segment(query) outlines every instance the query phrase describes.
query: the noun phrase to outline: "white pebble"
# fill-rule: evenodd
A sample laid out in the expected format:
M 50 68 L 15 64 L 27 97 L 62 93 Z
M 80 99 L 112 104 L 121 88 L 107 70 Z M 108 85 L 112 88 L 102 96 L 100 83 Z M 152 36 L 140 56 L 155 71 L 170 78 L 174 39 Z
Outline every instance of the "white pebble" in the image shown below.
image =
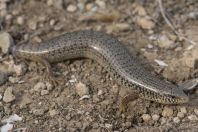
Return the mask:
M 151 116 L 148 114 L 144 114 L 141 116 L 144 121 L 147 122 L 151 119 Z
M 162 113 L 163 117 L 171 117 L 173 114 L 173 109 L 168 107 L 165 107 Z
M 193 121 L 198 120 L 198 117 L 195 115 L 189 115 L 188 118 L 190 120 L 195 120 Z
M 84 84 L 80 82 L 77 84 L 76 83 L 75 89 L 76 93 L 81 97 L 85 95 L 88 95 L 89 94 L 89 90 L 87 86 Z
M 18 17 L 17 18 L 17 24 L 22 25 L 24 24 L 24 17 L 20 16 Z
M 180 123 L 180 121 L 179 117 L 174 117 L 173 120 L 175 123 Z
M 152 118 L 154 121 L 158 121 L 160 117 L 159 115 L 155 114 L 153 116 L 152 114 Z
M 9 52 L 9 48 L 14 45 L 14 42 L 10 34 L 6 32 L 0 32 L 0 47 L 1 51 L 5 54 Z
M 69 12 L 75 12 L 77 9 L 78 8 L 74 5 L 68 5 L 67 10 Z
M 177 117 L 182 118 L 184 117 L 184 113 L 182 112 L 178 112 L 177 115 Z
M 180 107 L 180 111 L 185 114 L 187 113 L 187 111 L 186 107 L 182 107 L 181 109 Z

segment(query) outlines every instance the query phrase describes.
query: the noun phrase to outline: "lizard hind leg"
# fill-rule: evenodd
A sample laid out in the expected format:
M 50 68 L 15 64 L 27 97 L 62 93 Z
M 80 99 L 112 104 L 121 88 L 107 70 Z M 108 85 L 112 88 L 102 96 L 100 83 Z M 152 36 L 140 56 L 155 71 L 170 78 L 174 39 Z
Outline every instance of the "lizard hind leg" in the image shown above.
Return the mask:
M 62 80 L 63 83 L 63 81 L 62 77 L 60 80 L 60 78 L 56 78 L 53 73 L 52 68 L 49 62 L 45 59 L 40 57 L 36 57 L 35 60 L 36 61 L 42 64 L 46 67 L 46 72 L 44 74 L 44 79 L 51 83 L 53 86 L 57 86 Z
M 128 103 L 137 99 L 138 98 L 138 94 L 135 92 L 133 93 L 131 93 L 124 96 L 121 101 L 119 108 L 119 110 L 121 113 L 126 112 Z

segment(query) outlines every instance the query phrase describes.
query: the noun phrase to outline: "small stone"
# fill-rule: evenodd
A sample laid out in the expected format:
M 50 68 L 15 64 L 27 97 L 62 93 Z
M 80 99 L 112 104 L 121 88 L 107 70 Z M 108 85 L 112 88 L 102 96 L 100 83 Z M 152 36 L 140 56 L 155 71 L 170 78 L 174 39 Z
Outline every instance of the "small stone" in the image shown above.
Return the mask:
M 13 95 L 13 91 L 12 87 L 8 87 L 5 91 L 4 93 L 3 100 L 3 101 L 7 103 L 11 102 L 15 100 L 15 96 Z
M 53 4 L 53 0 L 47 0 L 47 4 L 48 6 L 52 6 Z
M 33 30 L 36 30 L 37 28 L 37 21 L 36 21 L 32 19 L 32 20 L 28 22 L 28 27 Z
M 197 116 L 198 114 L 198 109 L 194 109 L 194 112 Z
M 59 114 L 60 113 L 56 110 L 50 110 L 49 113 L 51 117 L 55 117 L 54 116 Z
M 44 109 L 33 109 L 32 112 L 34 115 L 43 115 L 44 113 Z
M 0 95 L 0 100 L 3 98 L 1 94 Z M 1 105 L 0 104 L 0 106 L 1 106 Z
M 167 49 L 174 48 L 174 44 L 175 45 L 173 41 L 172 41 L 165 35 L 160 35 L 158 39 L 158 43 L 159 47 Z
M 0 71 L 0 86 L 4 84 L 8 79 L 8 75 L 7 74 Z
M 41 90 L 41 96 L 49 94 L 49 91 L 47 90 Z
M 54 26 L 56 22 L 56 20 L 52 19 L 51 19 L 49 24 L 51 25 L 49 26 Z
M 105 123 L 105 127 L 109 129 L 110 129 L 114 126 L 111 124 Z
M 118 24 L 113 24 L 106 27 L 107 31 L 107 33 L 111 33 L 115 31 L 126 31 L 130 29 L 130 25 L 126 23 L 116 23 Z
M 177 117 L 182 118 L 184 118 L 184 113 L 182 112 L 178 112 L 177 115 Z
M 53 85 L 51 83 L 47 82 L 46 81 L 46 86 L 48 91 L 51 91 L 53 89 Z
M 0 32 L 0 47 L 1 51 L 5 54 L 9 52 L 9 48 L 13 46 L 14 44 L 14 42 L 10 34 L 6 32 Z
M 167 118 L 162 117 L 160 121 L 161 121 L 161 125 L 165 124 L 167 120 L 165 119 Z
M 144 122 L 148 122 L 151 118 L 152 117 L 148 114 L 144 114 L 141 116 L 144 121 Z
M 171 117 L 173 114 L 173 109 L 168 107 L 165 107 L 162 113 L 162 116 L 165 117 Z
M 17 16 L 17 24 L 22 25 L 23 25 L 25 21 L 23 16 L 19 16 L 18 18 Z
M 174 117 L 173 120 L 175 123 L 180 123 L 180 121 L 179 117 Z
M 143 16 L 147 16 L 147 14 L 144 7 L 140 5 L 137 5 L 135 9 L 137 11 L 138 15 Z
M 77 84 L 76 83 L 75 89 L 76 93 L 81 97 L 85 95 L 88 95 L 89 94 L 89 90 L 87 86 L 84 84 L 80 82 Z
M 24 63 L 22 63 L 18 65 L 14 65 L 14 67 L 13 67 L 16 74 L 18 76 L 24 75 L 27 70 L 27 65 Z
M 155 114 L 153 116 L 152 114 L 152 118 L 154 121 L 158 121 L 160 117 L 159 115 Z
M 20 79 L 16 77 L 11 77 L 10 75 L 9 80 L 11 83 L 15 83 L 19 82 Z
M 198 120 L 198 117 L 195 115 L 189 115 L 188 118 L 190 120 L 194 120 L 192 121 Z
M 68 5 L 67 10 L 69 12 L 75 12 L 77 9 L 78 8 L 74 5 Z
M 185 114 L 187 113 L 186 107 L 182 107 L 181 109 L 180 107 L 180 111 Z
M 101 90 L 99 90 L 97 94 L 99 96 L 103 94 L 103 91 Z
M 155 27 L 155 23 L 150 19 L 147 17 L 138 17 L 137 22 L 137 23 L 141 28 L 149 30 L 153 29 Z
M 46 85 L 42 82 L 38 82 L 34 87 L 33 89 L 35 89 L 33 90 L 38 92 L 42 90 L 42 89 L 46 89 Z
M 129 127 L 133 124 L 131 122 L 127 121 L 125 124 L 126 127 Z
M 101 8 L 105 8 L 106 7 L 106 3 L 104 1 L 100 0 L 96 0 L 96 4 Z
M 31 103 L 32 103 L 32 99 L 31 96 L 27 95 L 23 95 L 20 100 L 20 106 L 21 108 Z

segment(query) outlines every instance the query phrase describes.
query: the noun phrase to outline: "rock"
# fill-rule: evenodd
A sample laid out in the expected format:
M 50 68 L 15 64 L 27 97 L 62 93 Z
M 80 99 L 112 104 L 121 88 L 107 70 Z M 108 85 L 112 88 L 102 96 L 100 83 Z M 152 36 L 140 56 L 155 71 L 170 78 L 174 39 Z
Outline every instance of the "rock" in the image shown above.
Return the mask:
M 180 123 L 180 121 L 179 117 L 174 117 L 173 120 L 174 123 Z
M 192 121 L 198 120 L 198 117 L 195 115 L 190 115 L 189 114 L 188 119 Z
M 77 9 L 78 8 L 74 5 L 68 5 L 67 10 L 69 12 L 75 12 Z
M 4 84 L 8 79 L 8 75 L 7 74 L 0 71 L 0 86 Z
M 144 121 L 145 122 L 146 122 L 150 121 L 151 117 L 149 114 L 144 114 L 141 116 Z
M 19 16 L 18 18 L 17 16 L 17 24 L 22 25 L 23 25 L 25 21 L 23 16 Z
M 162 116 L 165 117 L 169 117 L 173 116 L 173 109 L 168 107 L 165 107 L 162 113 Z
M 115 31 L 125 31 L 130 29 L 130 25 L 126 23 L 116 23 L 118 24 L 113 24 L 106 27 L 107 31 L 107 33 L 111 33 Z
M 17 76 L 20 76 L 25 74 L 27 70 L 27 65 L 24 63 L 20 63 L 22 64 L 16 65 L 14 63 L 14 67 L 13 67 L 15 72 Z
M 23 95 L 21 98 L 20 103 L 20 107 L 22 108 L 27 105 L 31 103 L 32 103 L 32 99 L 31 96 L 27 95 Z
M 49 26 L 54 26 L 56 22 L 56 20 L 55 19 L 51 19 L 49 23 L 51 25 Z
M 184 113 L 182 112 L 178 112 L 177 115 L 177 117 L 182 118 L 184 118 Z
M 33 114 L 39 116 L 39 115 L 43 115 L 45 111 L 43 110 L 45 109 L 40 108 L 42 109 L 33 109 L 32 112 Z
M 0 95 L 0 100 L 3 98 L 1 94 Z
M 14 44 L 14 42 L 10 34 L 6 32 L 0 32 L 0 48 L 3 53 L 6 54 L 9 52 L 9 48 L 13 46 Z
M 147 14 L 144 7 L 140 5 L 137 5 L 135 9 L 135 10 L 138 14 L 140 16 L 147 16 Z
M 175 43 L 171 40 L 165 35 L 159 35 L 158 42 L 159 47 L 161 48 L 170 49 L 175 47 L 176 45 L 177 44 L 173 44 Z
M 36 30 L 37 28 L 37 21 L 33 19 L 31 19 L 28 23 L 28 25 L 29 29 Z
M 154 121 L 158 121 L 160 117 L 159 115 L 155 114 L 153 116 L 152 114 L 152 118 Z
M 111 124 L 105 123 L 105 127 L 109 129 L 112 129 L 113 127 L 113 125 Z
M 165 120 L 167 119 L 163 117 L 160 119 L 161 125 L 165 124 L 167 120 Z
M 95 2 L 99 7 L 104 9 L 105 7 L 106 9 L 106 3 L 105 2 L 100 0 L 96 0 Z
M 194 113 L 198 116 L 198 109 L 194 109 Z
M 54 109 L 55 110 L 50 110 L 49 113 L 51 117 L 55 117 L 54 116 L 59 114 L 59 112 L 58 111 Z
M 49 91 L 47 90 L 41 90 L 41 96 L 49 94 Z
M 38 92 L 44 89 L 46 89 L 46 85 L 42 82 L 38 82 L 34 87 L 34 89 L 33 87 L 34 91 L 37 91 Z
M 181 109 L 180 107 L 180 111 L 185 114 L 187 113 L 186 107 L 182 107 Z
M 198 49 L 198 46 L 194 46 L 191 50 L 186 50 L 188 51 L 184 52 L 184 57 L 182 58 L 184 63 L 187 64 L 185 65 L 191 68 L 197 69 L 198 67 L 198 51 L 197 53 Z
M 47 0 L 47 4 L 48 6 L 52 6 L 53 4 L 53 0 Z
M 13 91 L 12 87 L 8 87 L 5 91 L 4 93 L 3 100 L 3 101 L 7 103 L 11 102 L 15 100 L 15 96 L 13 95 Z
M 101 90 L 99 90 L 97 94 L 99 96 L 103 95 L 103 91 Z
M 155 27 L 155 23 L 148 17 L 138 17 L 137 19 L 137 23 L 141 28 L 149 30 L 153 29 Z
M 46 86 L 48 91 L 51 91 L 53 89 L 53 85 L 51 83 L 47 82 L 46 81 Z
M 76 93 L 81 97 L 85 95 L 88 95 L 89 94 L 89 90 L 87 86 L 84 84 L 80 82 L 77 84 L 76 83 L 75 89 Z

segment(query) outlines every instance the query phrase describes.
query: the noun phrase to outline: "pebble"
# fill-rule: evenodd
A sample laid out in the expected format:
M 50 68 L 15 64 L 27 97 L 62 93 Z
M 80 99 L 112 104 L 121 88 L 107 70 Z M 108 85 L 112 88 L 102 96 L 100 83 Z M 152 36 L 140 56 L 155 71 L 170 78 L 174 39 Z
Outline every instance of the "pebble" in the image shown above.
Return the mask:
M 0 71 L 0 86 L 4 84 L 8 79 L 8 75 L 7 74 Z
M 47 4 L 48 6 L 52 6 L 53 4 L 53 0 L 47 0 Z
M 112 129 L 113 125 L 111 124 L 105 123 L 105 127 L 109 129 Z
M 186 107 L 182 107 L 181 109 L 180 107 L 180 111 L 185 114 L 187 113 L 187 111 Z
M 25 21 L 23 16 L 19 16 L 18 18 L 17 16 L 17 24 L 22 25 L 23 25 Z
M 49 26 L 54 26 L 56 22 L 56 20 L 55 19 L 51 19 L 49 23 L 51 25 Z
M 148 114 L 144 114 L 141 116 L 144 121 L 144 122 L 148 122 L 151 118 L 152 117 Z
M 13 88 L 12 87 L 8 87 L 5 91 L 4 93 L 3 100 L 3 101 L 7 103 L 11 102 L 15 100 L 15 97 L 13 93 Z
M 99 7 L 104 9 L 106 7 L 106 3 L 104 1 L 100 0 L 96 0 L 95 2 Z
M 173 109 L 168 107 L 166 107 L 163 109 L 162 116 L 165 117 L 171 117 L 173 114 Z
M 33 90 L 38 92 L 42 90 L 42 89 L 46 89 L 46 87 L 45 83 L 41 82 L 38 82 L 34 87 L 33 89 L 35 89 Z
M 115 31 L 126 31 L 130 29 L 130 25 L 126 23 L 116 23 L 118 24 L 113 24 L 106 27 L 107 33 L 111 33 Z
M 3 98 L 1 94 L 0 95 L 0 100 Z
M 69 12 L 75 12 L 77 9 L 78 8 L 74 5 L 68 5 L 67 10 Z
M 32 19 L 32 20 L 28 22 L 28 27 L 33 30 L 36 30 L 37 28 L 37 21 L 36 21 Z
M 41 90 L 41 96 L 49 94 L 49 91 L 47 90 Z
M 0 48 L 3 53 L 6 54 L 9 52 L 9 48 L 14 45 L 14 42 L 10 34 L 6 32 L 0 32 Z
M 194 120 L 192 121 L 198 120 L 198 117 L 195 115 L 189 115 L 188 118 L 190 120 Z
M 182 118 L 184 118 L 184 113 L 182 112 L 178 112 L 177 115 L 177 117 Z
M 198 68 L 198 51 L 197 53 L 198 47 L 196 46 L 195 46 L 190 50 L 186 50 L 188 51 L 184 52 L 184 55 L 183 60 L 188 67 L 196 69 Z
M 44 109 L 33 109 L 32 112 L 34 115 L 43 115 L 44 113 Z
M 22 108 L 27 105 L 32 103 L 33 100 L 32 100 L 31 96 L 25 94 L 25 95 L 22 96 L 20 100 L 20 108 Z
M 76 93 L 81 97 L 85 95 L 88 95 L 89 94 L 89 90 L 87 86 L 81 82 L 80 82 L 76 84 L 75 89 Z
M 166 35 L 159 35 L 158 42 L 159 47 L 162 48 L 169 49 L 174 48 L 175 45 L 173 41 L 169 39 Z
M 51 117 L 55 117 L 54 116 L 59 114 L 59 112 L 58 111 L 54 109 L 55 110 L 50 110 L 49 113 Z
M 173 122 L 178 123 L 180 123 L 180 121 L 179 117 L 174 117 L 173 120 Z
M 137 19 L 137 23 L 141 28 L 149 30 L 153 29 L 155 27 L 155 23 L 150 19 L 147 17 L 138 17 Z
M 160 119 L 161 125 L 165 124 L 167 120 L 165 120 L 167 119 L 163 117 Z
M 14 63 L 14 67 L 13 67 L 15 72 L 17 76 L 20 76 L 25 74 L 27 70 L 27 65 L 24 63 L 20 63 L 22 64 L 16 65 Z
M 198 109 L 194 109 L 194 112 L 197 116 L 198 114 Z
M 53 89 L 53 85 L 51 83 L 47 82 L 46 81 L 46 86 L 48 91 L 51 91 Z
M 159 115 L 155 114 L 153 116 L 152 114 L 152 118 L 154 121 L 158 121 L 160 117 Z

